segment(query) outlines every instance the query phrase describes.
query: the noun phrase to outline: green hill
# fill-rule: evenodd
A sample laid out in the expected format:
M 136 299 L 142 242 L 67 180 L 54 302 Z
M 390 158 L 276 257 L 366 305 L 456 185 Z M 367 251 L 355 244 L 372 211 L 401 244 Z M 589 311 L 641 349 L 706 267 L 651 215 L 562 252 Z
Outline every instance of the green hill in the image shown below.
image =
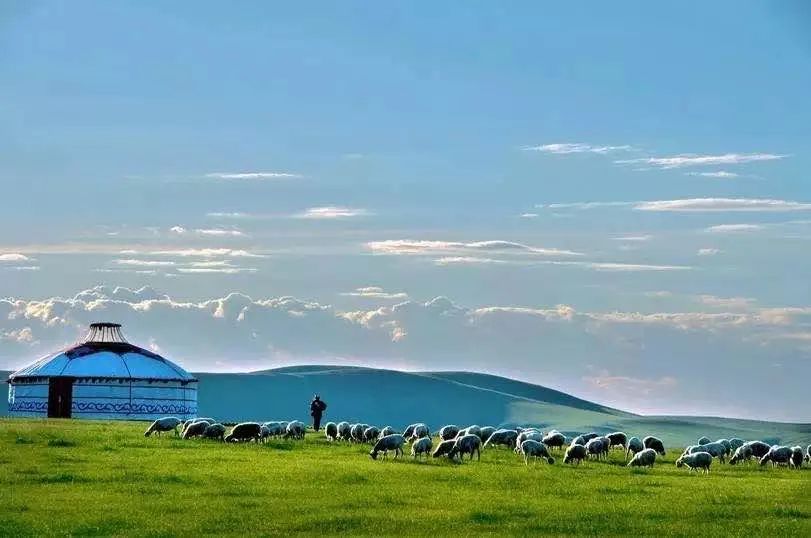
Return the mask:
M 287 419 L 308 420 L 308 404 L 313 394 L 320 393 L 329 406 L 324 420 L 343 420 L 401 427 L 416 421 L 426 422 L 433 430 L 449 423 L 461 425 L 475 424 L 498 426 L 532 425 L 544 428 L 555 428 L 569 435 L 590 431 L 604 432 L 620 430 L 639 436 L 653 434 L 662 437 L 668 445 L 687 445 L 704 434 L 712 438 L 736 437 L 794 444 L 811 443 L 811 424 L 794 424 L 707 417 L 674 417 L 640 416 L 587 401 L 553 389 L 492 375 L 468 372 L 406 372 L 358 367 L 307 365 L 240 374 L 199 373 L 199 414 L 229 421 Z M 5 402 L 0 411 L 6 412 Z

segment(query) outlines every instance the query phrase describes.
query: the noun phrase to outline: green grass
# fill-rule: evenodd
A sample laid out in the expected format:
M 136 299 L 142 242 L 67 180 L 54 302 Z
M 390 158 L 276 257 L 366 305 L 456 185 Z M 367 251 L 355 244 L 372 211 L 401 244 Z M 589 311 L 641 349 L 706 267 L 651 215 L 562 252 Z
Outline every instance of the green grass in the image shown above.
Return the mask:
M 589 462 L 576 468 L 559 464 L 527 466 L 509 450 L 485 451 L 481 462 L 454 464 L 444 459 L 421 463 L 411 461 L 372 461 L 366 454 L 369 447 L 327 443 L 321 435 L 309 434 L 304 442 L 273 441 L 266 444 L 225 445 L 208 441 L 182 441 L 171 436 L 143 438 L 144 424 L 78 421 L 5 420 L 0 420 L 0 534 L 7 536 L 72 535 L 76 536 L 242 534 L 316 534 L 445 536 L 451 534 L 648 536 L 653 535 L 811 536 L 811 469 L 796 470 L 717 465 L 709 476 L 690 474 L 674 466 L 675 449 L 653 470 L 626 469 L 618 452 L 606 463 Z

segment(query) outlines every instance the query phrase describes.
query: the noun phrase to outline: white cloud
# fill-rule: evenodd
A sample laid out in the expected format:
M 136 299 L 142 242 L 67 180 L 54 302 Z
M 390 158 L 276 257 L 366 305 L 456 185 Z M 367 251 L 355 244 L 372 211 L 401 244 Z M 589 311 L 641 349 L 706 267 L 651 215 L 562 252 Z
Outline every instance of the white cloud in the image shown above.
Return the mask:
M 239 230 L 231 229 L 196 229 L 195 233 L 205 236 L 224 237 L 246 237 L 245 233 Z
M 484 257 L 466 256 L 446 256 L 434 260 L 435 264 L 440 266 L 455 265 L 467 265 L 490 264 L 503 264 L 508 263 L 507 261 Z
M 635 159 L 621 160 L 614 161 L 618 164 L 642 164 L 661 169 L 667 169 L 697 166 L 732 165 L 743 164 L 754 162 L 776 160 L 785 158 L 787 155 L 774 154 L 768 153 L 751 153 L 747 154 L 729 153 L 728 154 L 714 155 L 683 154 L 666 157 L 651 157 Z
M 521 218 L 525 218 L 530 219 L 537 218 L 539 215 L 536 213 L 524 213 L 519 215 Z
M 428 240 L 389 240 L 368 242 L 365 246 L 376 253 L 398 255 L 427 255 L 448 252 L 481 251 L 530 253 L 545 256 L 581 256 L 583 253 L 554 248 L 541 248 L 510 241 L 498 240 L 467 242 Z
M 741 176 L 737 173 L 731 172 L 720 170 L 722 171 L 702 172 L 688 172 L 687 175 L 713 178 L 724 179 L 728 179 L 737 178 Z
M 670 392 L 677 386 L 678 382 L 676 378 L 672 376 L 666 376 L 656 379 L 644 379 L 630 376 L 610 375 L 605 369 L 600 375 L 590 376 L 585 376 L 583 380 L 592 385 L 596 388 L 616 395 L 625 394 L 639 394 L 647 396 L 664 391 Z
M 620 207 L 631 206 L 638 202 L 621 201 L 605 202 L 591 201 L 593 202 L 576 202 L 562 203 L 540 204 L 536 204 L 536 208 L 551 209 L 574 209 L 583 210 L 610 207 Z
M 720 249 L 714 248 L 701 248 L 697 251 L 697 255 L 702 256 L 713 256 L 718 254 L 722 252 Z
M 645 264 L 614 263 L 608 262 L 594 262 L 585 264 L 585 266 L 599 271 L 620 272 L 662 271 L 677 271 L 690 270 L 693 268 L 689 266 L 663 265 Z
M 0 253 L 0 262 L 18 262 L 33 261 L 29 257 L 23 254 L 19 253 Z
M 630 145 L 607 146 L 598 146 L 582 143 L 553 143 L 536 146 L 528 146 L 521 148 L 525 151 L 533 151 L 557 154 L 592 153 L 603 154 L 619 151 L 629 151 L 634 149 Z
M 174 226 L 170 228 L 170 232 L 181 235 L 187 233 L 187 229 L 181 226 Z
M 755 300 L 751 298 L 741 297 L 720 297 L 713 295 L 700 295 L 695 299 L 702 304 L 712 307 L 736 310 L 745 310 L 750 308 L 754 305 Z
M 624 242 L 647 242 L 654 237 L 651 235 L 631 235 L 629 236 L 624 236 L 616 237 L 612 238 L 612 240 Z
M 635 204 L 634 209 L 644 211 L 696 212 L 785 212 L 811 210 L 811 203 L 804 203 L 775 199 L 716 198 L 694 198 L 690 199 L 662 200 L 657 201 L 639 202 Z
M 190 274 L 227 274 L 250 273 L 258 272 L 258 268 L 244 267 L 197 267 L 194 266 L 190 267 L 178 267 L 177 270 L 179 273 Z
M 264 255 L 251 252 L 244 250 L 239 250 L 224 248 L 200 248 L 198 249 L 190 248 L 184 249 L 168 249 L 145 252 L 141 252 L 134 250 L 127 250 L 121 251 L 121 254 L 146 254 L 160 256 L 189 257 L 201 257 L 205 258 L 220 257 L 247 257 L 256 258 L 265 257 Z
M 309 208 L 300 213 L 293 216 L 297 218 L 308 219 L 335 219 L 356 217 L 361 216 L 365 216 L 369 214 L 365 209 L 352 208 L 336 206 L 324 206 L 322 207 L 315 207 Z
M 280 172 L 218 172 L 216 173 L 209 173 L 204 176 L 208 178 L 228 180 L 267 180 L 286 179 L 299 178 L 303 176 L 294 173 Z
M 142 260 L 141 259 L 117 259 L 112 262 L 118 265 L 128 266 L 159 267 L 167 267 L 174 266 L 176 262 L 170 261 Z
M 386 292 L 383 288 L 375 286 L 370 286 L 366 287 L 356 288 L 354 291 L 341 293 L 341 295 L 346 296 L 368 298 L 375 299 L 398 300 L 404 300 L 408 299 L 408 295 L 403 292 Z
M 38 271 L 40 270 L 40 266 L 12 266 L 2 265 L 0 268 L 9 270 L 24 271 Z
M 716 225 L 706 228 L 705 231 L 712 233 L 730 233 L 749 232 L 764 230 L 764 226 L 757 224 L 745 224 L 728 224 Z

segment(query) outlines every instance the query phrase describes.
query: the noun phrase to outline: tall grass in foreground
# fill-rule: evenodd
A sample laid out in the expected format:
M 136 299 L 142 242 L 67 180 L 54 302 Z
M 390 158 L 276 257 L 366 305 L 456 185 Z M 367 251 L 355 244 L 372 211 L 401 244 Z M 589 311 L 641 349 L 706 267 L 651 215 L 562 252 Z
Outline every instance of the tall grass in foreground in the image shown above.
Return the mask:
M 693 475 L 672 465 L 680 450 L 675 448 L 652 470 L 626 469 L 621 453 L 613 453 L 607 463 L 588 462 L 578 467 L 563 466 L 561 453 L 554 465 L 526 465 L 508 449 L 485 450 L 481 462 L 454 464 L 445 459 L 419 463 L 408 457 L 401 461 L 371 461 L 367 446 L 328 443 L 321 435 L 310 433 L 304 442 L 272 441 L 264 445 L 227 445 L 208 441 L 183 441 L 172 436 L 143 438 L 144 423 L 22 420 L 0 420 L 0 536 L 74 535 L 78 536 L 333 533 L 355 535 L 436 535 L 491 533 L 506 535 L 572 535 L 811 536 L 811 471 L 738 466 L 716 465 L 708 476 Z

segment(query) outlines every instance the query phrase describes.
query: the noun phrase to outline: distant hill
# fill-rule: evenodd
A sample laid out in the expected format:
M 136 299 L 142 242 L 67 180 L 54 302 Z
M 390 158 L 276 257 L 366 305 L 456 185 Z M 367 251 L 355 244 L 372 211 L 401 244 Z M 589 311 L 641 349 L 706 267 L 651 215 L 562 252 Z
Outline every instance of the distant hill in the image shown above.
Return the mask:
M 793 424 L 707 417 L 671 417 L 641 416 L 586 401 L 553 389 L 492 375 L 467 372 L 406 372 L 357 367 L 308 365 L 239 374 L 195 373 L 200 381 L 198 402 L 201 416 L 213 416 L 225 421 L 292 419 L 308 420 L 308 404 L 313 394 L 320 393 L 329 406 L 324 420 L 360 421 L 399 428 L 416 421 L 426 422 L 433 430 L 447 423 L 502 426 L 529 425 L 557 429 L 569 435 L 590 431 L 604 432 L 620 430 L 636 435 L 656 434 L 672 445 L 687 445 L 704 434 L 712 438 L 738 437 L 784 443 L 811 443 L 811 424 Z M 3 402 L 0 412 L 7 414 L 7 404 Z

